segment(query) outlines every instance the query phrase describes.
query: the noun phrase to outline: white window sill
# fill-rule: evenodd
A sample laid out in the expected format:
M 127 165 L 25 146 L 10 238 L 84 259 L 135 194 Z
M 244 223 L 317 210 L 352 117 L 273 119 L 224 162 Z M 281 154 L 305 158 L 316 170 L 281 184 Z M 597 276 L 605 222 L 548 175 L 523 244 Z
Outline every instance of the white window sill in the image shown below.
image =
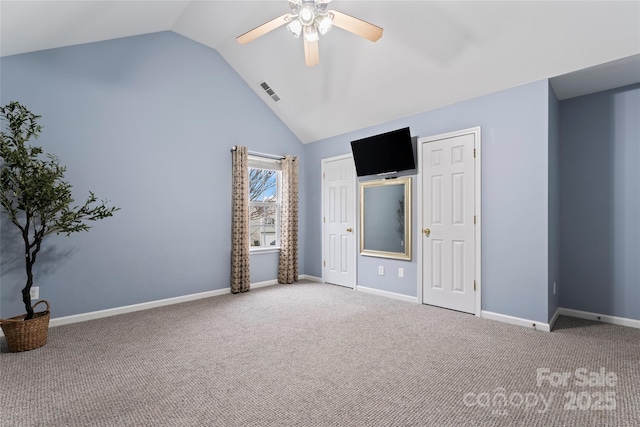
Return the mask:
M 271 253 L 280 252 L 280 248 L 279 246 L 276 246 L 272 247 L 250 248 L 250 254 L 258 254 Z

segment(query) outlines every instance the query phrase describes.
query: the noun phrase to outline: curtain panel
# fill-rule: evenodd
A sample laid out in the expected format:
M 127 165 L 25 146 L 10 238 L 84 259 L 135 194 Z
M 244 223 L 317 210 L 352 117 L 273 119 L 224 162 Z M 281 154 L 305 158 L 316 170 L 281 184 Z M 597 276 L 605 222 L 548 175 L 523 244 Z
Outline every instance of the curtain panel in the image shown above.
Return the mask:
M 290 284 L 298 281 L 298 162 L 296 158 L 288 154 L 282 161 L 282 186 L 281 209 L 280 248 L 280 252 L 278 274 L 278 282 Z
M 236 146 L 236 149 L 232 151 L 232 230 L 231 237 L 232 241 L 231 248 L 231 272 L 230 285 L 232 293 L 247 292 L 250 288 L 250 274 L 249 261 L 250 257 L 249 234 L 249 216 L 248 195 L 249 191 L 248 166 L 248 158 L 247 147 L 241 146 Z

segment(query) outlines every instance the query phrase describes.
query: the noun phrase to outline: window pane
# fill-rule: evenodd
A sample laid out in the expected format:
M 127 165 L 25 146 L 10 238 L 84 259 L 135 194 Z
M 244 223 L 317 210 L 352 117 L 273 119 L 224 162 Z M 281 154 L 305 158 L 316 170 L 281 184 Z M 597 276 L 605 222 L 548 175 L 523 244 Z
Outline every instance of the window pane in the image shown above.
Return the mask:
M 280 172 L 274 169 L 265 169 L 251 163 L 248 169 L 249 175 L 249 198 L 250 246 L 254 248 L 258 248 L 262 247 L 267 248 L 279 245 L 279 194 L 278 190 L 279 186 Z
M 253 247 L 264 247 L 275 246 L 277 243 L 277 206 L 266 206 L 262 204 L 254 205 L 250 203 L 249 210 L 250 232 L 250 245 Z
M 276 202 L 277 198 L 277 171 L 273 170 L 249 168 L 249 181 L 250 185 L 249 192 L 250 190 L 249 200 L 251 201 Z

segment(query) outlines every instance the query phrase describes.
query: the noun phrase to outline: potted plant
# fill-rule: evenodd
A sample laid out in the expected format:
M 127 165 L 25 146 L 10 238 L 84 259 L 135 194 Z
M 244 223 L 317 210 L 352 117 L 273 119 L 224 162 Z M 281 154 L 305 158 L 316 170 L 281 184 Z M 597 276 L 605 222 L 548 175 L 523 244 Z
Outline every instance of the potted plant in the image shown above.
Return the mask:
M 41 147 L 28 145 L 29 139 L 39 137 L 41 126 L 36 122 L 41 116 L 36 115 L 17 102 L 12 102 L 0 108 L 0 120 L 6 122 L 6 131 L 0 132 L 0 202 L 3 212 L 7 214 L 10 222 L 18 228 L 24 244 L 24 250 L 26 273 L 26 284 L 22 291 L 22 297 L 27 314 L 0 321 L 10 351 L 22 351 L 40 347 L 46 343 L 49 315 L 49 304 L 45 301 L 47 308 L 43 313 L 35 313 L 31 301 L 30 292 L 33 285 L 33 266 L 41 249 L 43 239 L 52 233 L 70 235 L 75 232 L 86 231 L 91 227 L 86 222 L 99 220 L 112 216 L 119 208 L 106 206 L 106 200 L 98 203 L 95 195 L 91 192 L 85 203 L 80 206 L 73 206 L 72 186 L 64 180 L 65 167 L 61 165 L 57 157 L 51 154 L 44 154 Z

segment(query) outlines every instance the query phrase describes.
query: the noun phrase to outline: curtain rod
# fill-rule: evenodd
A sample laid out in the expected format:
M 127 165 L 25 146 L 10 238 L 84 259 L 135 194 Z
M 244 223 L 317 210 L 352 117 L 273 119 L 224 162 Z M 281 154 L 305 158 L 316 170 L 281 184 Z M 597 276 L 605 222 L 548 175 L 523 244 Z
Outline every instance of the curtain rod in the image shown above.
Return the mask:
M 273 159 L 277 160 L 281 160 L 285 158 L 285 156 L 258 152 L 248 150 L 247 152 L 249 156 L 250 155 L 260 157 Z M 232 146 L 234 147 L 231 147 L 231 151 L 236 151 L 236 146 Z M 294 157 L 294 161 L 296 158 L 298 157 Z

